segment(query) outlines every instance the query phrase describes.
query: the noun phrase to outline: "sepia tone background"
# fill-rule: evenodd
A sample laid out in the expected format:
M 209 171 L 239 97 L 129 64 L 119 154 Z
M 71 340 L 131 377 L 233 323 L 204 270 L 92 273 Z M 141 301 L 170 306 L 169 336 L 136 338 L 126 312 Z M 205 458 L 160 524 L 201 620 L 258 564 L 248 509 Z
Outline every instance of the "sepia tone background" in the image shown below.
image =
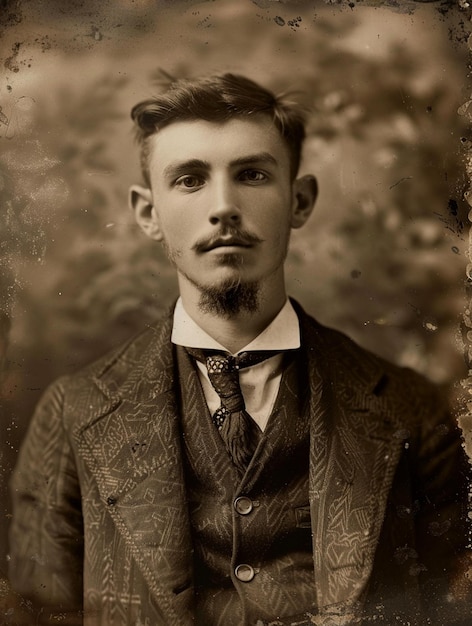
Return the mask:
M 160 69 L 179 77 L 227 71 L 243 73 L 277 91 L 288 91 L 308 109 L 308 133 L 301 173 L 314 173 L 319 179 L 320 197 L 311 222 L 294 236 L 286 270 L 290 294 L 323 323 L 341 329 L 369 349 L 400 364 L 413 367 L 446 387 L 466 375 L 459 326 L 465 303 L 464 291 L 468 229 L 467 220 L 465 156 L 470 145 L 465 116 L 457 113 L 467 98 L 465 37 L 461 25 L 468 17 L 460 3 L 389 2 L 375 7 L 356 2 L 289 2 L 234 0 L 163 2 L 131 0 L 96 2 L 26 2 L 2 2 L 1 30 L 0 191 L 2 199 L 0 217 L 0 353 L 3 357 L 1 420 L 0 574 L 4 573 L 9 506 L 5 486 L 34 406 L 45 387 L 57 376 L 76 370 L 135 333 L 170 306 L 177 295 L 175 276 L 160 247 L 139 233 L 126 204 L 128 185 L 141 179 L 129 115 L 130 107 L 159 89 Z

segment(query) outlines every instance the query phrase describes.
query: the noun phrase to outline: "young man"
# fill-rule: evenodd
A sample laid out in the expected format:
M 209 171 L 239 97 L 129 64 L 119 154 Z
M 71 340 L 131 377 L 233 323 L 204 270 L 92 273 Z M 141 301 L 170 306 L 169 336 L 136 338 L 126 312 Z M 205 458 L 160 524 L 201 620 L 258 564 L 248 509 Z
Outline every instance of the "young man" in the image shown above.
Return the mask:
M 11 578 L 16 589 L 71 624 L 83 604 L 86 625 L 232 625 L 357 623 L 358 616 L 390 623 L 453 623 L 460 604 L 456 593 L 460 559 L 467 541 L 465 464 L 459 435 L 432 386 L 415 373 L 393 366 L 360 348 L 343 335 L 321 326 L 286 296 L 284 266 L 291 229 L 302 227 L 312 212 L 317 189 L 313 176 L 297 177 L 304 127 L 298 111 L 250 80 L 231 74 L 193 81 L 177 81 L 164 94 L 136 106 L 132 113 L 139 136 L 145 185 L 132 185 L 129 200 L 142 231 L 164 245 L 178 275 L 180 298 L 170 315 L 111 355 L 52 386 L 38 408 L 24 443 L 13 480 L 14 518 L 11 536 Z

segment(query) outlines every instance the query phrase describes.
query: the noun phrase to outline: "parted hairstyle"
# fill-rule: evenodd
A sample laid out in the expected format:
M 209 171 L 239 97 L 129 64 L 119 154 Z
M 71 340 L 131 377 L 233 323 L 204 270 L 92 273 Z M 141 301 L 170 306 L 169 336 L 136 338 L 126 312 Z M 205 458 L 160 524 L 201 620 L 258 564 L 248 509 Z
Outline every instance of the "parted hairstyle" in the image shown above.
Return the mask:
M 180 79 L 171 81 L 165 92 L 135 105 L 130 113 L 135 124 L 137 141 L 140 148 L 140 158 L 142 173 L 146 184 L 150 187 L 149 165 L 150 137 L 166 126 L 179 121 L 202 120 L 212 122 L 222 122 L 235 118 L 242 118 L 260 114 L 269 116 L 288 147 L 290 156 L 291 176 L 295 178 L 299 168 L 302 144 L 305 137 L 305 121 L 301 109 L 296 105 L 285 100 L 283 96 L 277 96 L 257 83 L 241 75 L 226 74 L 194 79 Z

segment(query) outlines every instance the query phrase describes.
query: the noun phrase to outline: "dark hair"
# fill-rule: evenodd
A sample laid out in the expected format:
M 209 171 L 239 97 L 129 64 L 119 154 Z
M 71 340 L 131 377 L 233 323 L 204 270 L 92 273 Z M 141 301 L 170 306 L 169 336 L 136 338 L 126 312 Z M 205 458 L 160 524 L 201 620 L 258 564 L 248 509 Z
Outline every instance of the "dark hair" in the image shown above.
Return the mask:
M 270 116 L 274 124 L 289 148 L 292 178 L 295 178 L 299 168 L 302 144 L 305 136 L 305 127 L 304 116 L 297 105 L 288 102 L 281 96 L 277 96 L 253 81 L 243 76 L 228 73 L 222 75 L 193 79 L 182 79 L 171 81 L 166 92 L 137 104 L 132 108 L 131 115 L 136 127 L 136 138 L 140 147 L 141 168 L 146 184 L 150 185 L 148 164 L 149 154 L 149 145 L 148 138 L 172 122 L 201 119 L 212 122 L 222 122 L 232 118 L 262 114 Z

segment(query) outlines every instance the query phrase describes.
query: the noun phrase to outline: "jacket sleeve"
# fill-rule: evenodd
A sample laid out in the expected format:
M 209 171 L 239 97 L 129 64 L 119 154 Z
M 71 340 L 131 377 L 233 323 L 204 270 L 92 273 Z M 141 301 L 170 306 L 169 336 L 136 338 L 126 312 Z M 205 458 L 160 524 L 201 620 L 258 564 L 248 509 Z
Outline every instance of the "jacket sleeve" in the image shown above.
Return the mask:
M 470 466 L 462 444 L 461 432 L 448 410 L 437 389 L 431 386 L 427 391 L 427 395 L 418 394 L 418 398 L 423 400 L 420 412 L 423 417 L 420 424 L 417 446 L 416 470 L 413 474 L 414 478 L 413 492 L 415 496 L 412 513 L 415 519 L 416 542 L 418 554 L 419 579 L 421 583 L 424 607 L 434 623 L 461 623 L 461 611 L 470 611 L 471 603 L 470 582 L 467 577 L 468 561 L 470 557 L 468 549 L 469 530 L 468 525 L 468 492 L 470 477 Z
M 10 536 L 10 578 L 13 589 L 41 609 L 43 615 L 51 611 L 76 616 L 82 607 L 83 529 L 80 488 L 73 452 L 63 425 L 62 414 L 64 392 L 62 379 L 48 389 L 41 400 L 33 417 L 21 449 L 11 483 L 13 514 Z M 67 624 L 80 622 L 68 620 Z

